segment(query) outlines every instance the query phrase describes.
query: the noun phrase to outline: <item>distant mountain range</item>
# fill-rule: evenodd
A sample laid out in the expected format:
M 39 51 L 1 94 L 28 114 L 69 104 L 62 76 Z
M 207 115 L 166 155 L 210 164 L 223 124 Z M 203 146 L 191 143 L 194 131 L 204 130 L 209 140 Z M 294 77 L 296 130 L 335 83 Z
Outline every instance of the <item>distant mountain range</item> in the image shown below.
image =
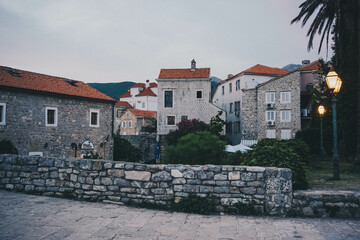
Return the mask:
M 211 82 L 210 80 L 211 84 L 211 95 L 213 95 L 217 87 L 217 83 L 221 81 L 222 80 L 218 78 L 213 76 L 212 78 L 211 76 Z
M 303 65 L 299 64 L 289 64 L 285 66 L 282 68 L 289 71 L 293 71 L 301 67 Z
M 128 88 L 135 84 L 135 82 L 127 81 L 123 82 L 113 83 L 89 83 L 88 85 L 109 96 L 115 99 L 116 100 L 118 100 L 120 95 L 121 95 L 128 91 Z

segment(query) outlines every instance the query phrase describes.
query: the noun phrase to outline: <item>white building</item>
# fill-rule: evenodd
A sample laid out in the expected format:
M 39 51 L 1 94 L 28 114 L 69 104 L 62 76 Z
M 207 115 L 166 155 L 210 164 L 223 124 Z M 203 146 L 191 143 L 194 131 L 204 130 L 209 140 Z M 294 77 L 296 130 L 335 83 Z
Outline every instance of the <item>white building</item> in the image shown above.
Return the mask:
M 130 87 L 128 91 L 119 97 L 119 101 L 125 101 L 129 103 L 134 109 L 145 110 L 157 111 L 157 96 L 158 92 L 157 87 L 157 83 L 154 82 L 150 83 L 149 80 L 146 80 L 146 83 L 138 83 Z
M 270 67 L 258 64 L 235 75 L 229 75 L 228 78 L 218 83 L 218 85 L 213 97 L 212 100 L 215 105 L 226 111 L 226 123 L 227 121 L 226 130 L 226 135 L 229 143 L 235 145 L 240 143 L 242 138 L 241 121 L 242 107 L 243 89 L 251 89 L 258 85 L 267 81 L 273 78 L 281 76 L 289 72 L 289 71 L 283 69 Z
M 196 68 L 196 62 L 193 60 L 189 69 L 161 69 L 159 76 L 157 80 L 158 84 L 158 103 L 157 126 L 158 135 L 165 135 L 171 130 L 175 130 L 177 123 L 184 119 L 198 119 L 206 123 L 210 123 L 211 118 L 217 115 L 221 110 L 210 102 L 211 91 L 210 76 L 210 68 Z

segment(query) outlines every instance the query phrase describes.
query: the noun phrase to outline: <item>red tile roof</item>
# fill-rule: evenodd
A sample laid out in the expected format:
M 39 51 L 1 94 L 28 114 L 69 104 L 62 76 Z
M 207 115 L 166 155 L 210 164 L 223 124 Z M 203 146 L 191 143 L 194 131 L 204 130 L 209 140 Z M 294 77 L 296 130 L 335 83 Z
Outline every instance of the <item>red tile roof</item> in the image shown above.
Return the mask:
M 319 70 L 319 69 L 321 65 L 321 64 L 318 60 L 316 61 L 315 61 L 311 63 L 305 65 L 301 67 L 300 68 L 301 71 L 306 71 Z
M 158 79 L 176 79 L 195 78 L 209 78 L 210 76 L 210 68 L 196 68 L 195 71 L 191 71 L 191 69 L 161 69 Z
M 152 96 L 156 97 L 157 96 L 150 88 L 146 88 L 137 95 L 136 96 L 136 97 L 141 96 Z
M 130 91 L 129 91 L 125 93 L 118 97 L 120 98 L 124 98 L 131 97 Z
M 135 109 L 129 109 L 129 111 L 133 113 L 135 116 L 144 117 L 155 117 L 157 113 L 156 111 L 141 110 Z
M 130 107 L 131 109 L 132 106 L 126 101 L 118 101 L 114 104 L 117 106 Z
M 250 68 L 243 71 L 228 78 L 217 83 L 218 85 L 239 75 L 242 74 L 246 73 L 253 74 L 272 75 L 279 76 L 289 73 L 290 71 L 284 69 L 278 68 L 269 67 L 264 65 L 258 64 Z
M 81 97 L 100 100 L 115 101 L 115 100 L 108 96 L 100 92 L 88 85 L 83 82 L 52 76 L 21 70 L 11 68 L 3 66 L 0 66 L 0 87 L 2 86 L 20 89 L 31 90 L 40 92 L 44 92 L 64 95 L 71 96 Z
M 136 83 L 136 84 L 131 86 L 130 88 L 137 88 L 138 87 L 145 88 L 146 84 L 145 86 L 145 83 Z M 152 81 L 149 85 L 150 89 L 151 88 L 157 87 L 157 83 L 153 82 Z

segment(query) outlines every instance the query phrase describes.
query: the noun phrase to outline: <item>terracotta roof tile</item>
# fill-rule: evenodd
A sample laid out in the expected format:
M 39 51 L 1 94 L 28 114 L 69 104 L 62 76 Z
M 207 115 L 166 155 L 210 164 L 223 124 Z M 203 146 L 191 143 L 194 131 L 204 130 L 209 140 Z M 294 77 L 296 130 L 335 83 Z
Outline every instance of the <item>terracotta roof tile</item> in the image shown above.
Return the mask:
M 44 92 L 73 96 L 102 100 L 115 101 L 115 100 L 108 96 L 100 92 L 88 85 L 83 82 L 43 74 L 35 73 L 27 71 L 15 69 L 3 66 L 0 66 L 0 86 L 22 89 Z
M 219 85 L 241 74 L 245 73 L 256 74 L 260 74 L 271 75 L 280 76 L 289 73 L 290 71 L 284 69 L 278 68 L 269 67 L 264 65 L 258 64 L 250 68 L 243 71 L 228 78 L 217 83 Z
M 300 68 L 301 71 L 308 71 L 315 70 L 315 71 L 319 69 L 321 65 L 321 64 L 318 60 L 316 61 L 315 61 L 311 63 L 305 65 L 301 67 Z
M 158 79 L 176 79 L 195 78 L 209 78 L 210 76 L 210 68 L 196 68 L 195 71 L 191 71 L 191 69 L 161 69 Z
M 144 117 L 155 117 L 157 113 L 156 111 L 138 110 L 140 109 L 129 109 L 129 111 L 133 113 L 135 116 Z
M 155 97 L 157 96 L 150 88 L 146 88 L 137 95 L 135 96 L 155 96 Z
M 137 88 L 138 87 L 145 88 L 145 83 L 137 83 L 133 85 L 129 88 Z M 152 81 L 149 85 L 150 89 L 151 88 L 157 87 L 157 83 L 153 82 Z
M 131 97 L 130 91 L 129 91 L 125 93 L 118 97 L 120 98 L 124 98 Z
M 129 107 L 129 108 L 133 107 L 126 101 L 118 101 L 114 104 L 117 106 Z

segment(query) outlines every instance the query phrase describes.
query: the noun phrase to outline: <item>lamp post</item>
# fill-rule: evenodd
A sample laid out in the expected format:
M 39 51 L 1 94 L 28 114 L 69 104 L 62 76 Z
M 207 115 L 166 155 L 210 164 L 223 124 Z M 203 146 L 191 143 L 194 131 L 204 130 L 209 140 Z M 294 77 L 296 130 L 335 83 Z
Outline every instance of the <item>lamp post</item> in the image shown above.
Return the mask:
M 327 74 L 326 78 L 326 82 L 328 87 L 332 94 L 332 98 L 333 116 L 333 139 L 334 143 L 333 158 L 333 178 L 334 180 L 338 180 L 340 179 L 339 172 L 339 158 L 338 154 L 337 137 L 337 131 L 336 110 L 336 95 L 340 90 L 342 83 L 341 79 L 335 71 L 331 71 Z
M 318 112 L 320 116 L 320 152 L 322 156 L 326 153 L 325 152 L 323 144 L 323 123 L 322 118 L 326 111 L 324 107 L 325 106 L 320 105 L 318 108 Z

